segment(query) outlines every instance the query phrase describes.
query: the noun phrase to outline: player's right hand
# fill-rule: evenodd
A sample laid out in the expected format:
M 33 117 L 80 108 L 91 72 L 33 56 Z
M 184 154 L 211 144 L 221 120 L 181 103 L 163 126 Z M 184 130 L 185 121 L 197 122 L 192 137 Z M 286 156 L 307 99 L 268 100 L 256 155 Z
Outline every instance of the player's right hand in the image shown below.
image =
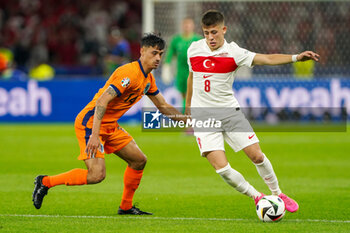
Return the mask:
M 320 57 L 320 55 L 312 51 L 305 51 L 297 55 L 297 61 L 305 61 L 310 60 L 319 61 Z
M 89 158 L 95 158 L 97 151 L 99 148 L 101 144 L 100 140 L 98 136 L 95 136 L 91 135 L 87 144 L 87 146 L 85 150 L 86 153 Z

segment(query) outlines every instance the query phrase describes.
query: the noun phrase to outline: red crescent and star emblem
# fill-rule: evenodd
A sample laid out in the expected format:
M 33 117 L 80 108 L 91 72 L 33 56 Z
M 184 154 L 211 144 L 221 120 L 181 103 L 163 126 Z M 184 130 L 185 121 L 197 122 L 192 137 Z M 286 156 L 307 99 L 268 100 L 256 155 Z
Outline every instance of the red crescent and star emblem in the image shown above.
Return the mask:
M 213 70 L 215 67 L 215 63 L 210 59 L 205 59 L 203 62 L 203 67 L 208 70 Z

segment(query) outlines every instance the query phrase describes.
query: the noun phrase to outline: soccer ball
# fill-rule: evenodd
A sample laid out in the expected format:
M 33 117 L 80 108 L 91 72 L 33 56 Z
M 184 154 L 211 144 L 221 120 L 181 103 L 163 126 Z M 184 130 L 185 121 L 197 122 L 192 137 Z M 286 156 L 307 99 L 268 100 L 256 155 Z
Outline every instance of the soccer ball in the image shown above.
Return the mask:
M 256 212 L 260 220 L 261 220 L 265 222 L 276 222 L 281 220 L 285 214 L 285 205 L 282 199 L 277 196 L 272 195 L 270 196 L 265 196 L 259 200 L 259 201 L 256 207 Z

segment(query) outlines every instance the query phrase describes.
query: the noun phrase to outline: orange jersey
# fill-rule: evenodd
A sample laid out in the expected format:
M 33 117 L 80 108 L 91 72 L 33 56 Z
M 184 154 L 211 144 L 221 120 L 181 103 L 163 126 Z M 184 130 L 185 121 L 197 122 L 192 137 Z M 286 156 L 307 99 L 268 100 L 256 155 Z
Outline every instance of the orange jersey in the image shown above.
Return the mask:
M 92 101 L 78 114 L 77 119 L 84 126 L 91 129 L 92 125 L 96 102 L 97 100 L 108 87 L 112 87 L 116 91 L 117 95 L 108 105 L 101 124 L 101 128 L 106 127 L 108 128 L 117 126 L 117 120 L 129 109 L 142 98 L 145 94 L 150 95 L 155 95 L 159 93 L 154 76 L 150 73 L 146 75 L 139 60 L 122 66 L 115 70 L 105 84 L 94 97 Z

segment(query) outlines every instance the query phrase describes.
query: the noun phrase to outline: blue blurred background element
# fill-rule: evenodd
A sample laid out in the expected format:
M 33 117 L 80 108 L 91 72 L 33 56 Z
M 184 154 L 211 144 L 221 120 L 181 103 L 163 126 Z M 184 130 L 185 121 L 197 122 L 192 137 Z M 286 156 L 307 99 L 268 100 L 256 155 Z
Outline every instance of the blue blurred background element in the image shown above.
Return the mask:
M 73 122 L 76 116 L 83 107 L 92 99 L 94 95 L 104 84 L 103 80 L 94 78 L 87 80 L 56 80 L 48 82 L 39 82 L 32 80 L 25 82 L 4 82 L 0 83 L 0 122 Z M 297 81 L 293 79 L 257 79 L 259 80 L 236 81 L 234 87 L 236 96 L 242 107 L 267 108 L 271 108 L 280 109 L 284 108 L 301 109 L 306 108 L 313 112 L 316 109 L 321 110 L 321 117 L 323 113 L 321 109 L 328 108 L 339 108 L 344 107 L 349 117 L 350 103 L 350 79 L 342 79 L 302 80 Z M 174 87 L 163 85 L 160 81 L 158 86 L 168 102 L 178 107 L 182 106 L 182 97 Z M 120 122 L 140 122 L 144 98 L 127 112 L 120 120 Z

